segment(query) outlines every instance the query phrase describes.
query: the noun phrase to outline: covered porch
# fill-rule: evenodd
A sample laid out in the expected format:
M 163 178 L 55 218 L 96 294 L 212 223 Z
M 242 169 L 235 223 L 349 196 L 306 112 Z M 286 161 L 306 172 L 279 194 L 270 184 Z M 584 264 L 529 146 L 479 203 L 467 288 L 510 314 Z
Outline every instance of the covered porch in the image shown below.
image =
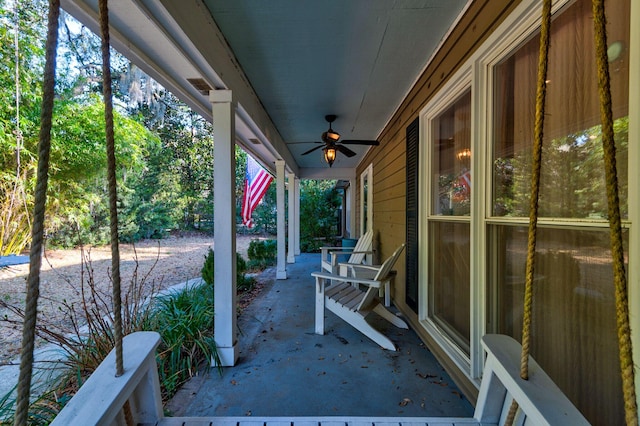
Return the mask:
M 320 254 L 302 254 L 289 269 L 288 280 L 275 280 L 275 268 L 265 271 L 270 280 L 260 295 L 238 317 L 240 337 L 238 362 L 234 368 L 224 368 L 221 375 L 214 367 L 204 376 L 193 378 L 166 407 L 172 416 L 189 417 L 263 417 L 337 416 L 400 417 L 472 417 L 472 406 L 413 330 L 401 330 L 373 314 L 374 323 L 400 347 L 397 352 L 385 350 L 326 309 L 325 335 L 314 334 L 314 280 L 309 274 L 319 270 Z
M 536 392 L 514 377 L 514 346 L 491 333 L 517 335 L 517 304 L 500 291 L 512 291 L 512 269 L 518 268 L 523 240 L 517 230 L 525 223 L 525 215 L 510 216 L 493 209 L 496 184 L 491 167 L 504 147 L 492 144 L 494 128 L 501 128 L 495 101 L 504 100 L 506 112 L 512 113 L 517 91 L 501 98 L 492 85 L 508 52 L 523 48 L 518 44 L 532 38 L 539 13 L 537 2 L 420 2 L 398 2 L 402 11 L 386 9 L 384 0 L 354 11 L 331 1 L 311 10 L 282 7 L 252 8 L 247 2 L 111 1 L 113 45 L 215 124 L 215 243 L 218 248 L 215 274 L 216 288 L 216 339 L 223 366 L 229 367 L 222 392 L 232 394 L 239 385 L 262 369 L 276 375 L 264 378 L 260 389 L 278 390 L 277 381 L 287 377 L 288 369 L 274 366 L 276 357 L 289 361 L 308 344 L 310 367 L 293 375 L 315 399 L 325 396 L 299 377 L 326 378 L 330 370 L 319 367 L 331 357 L 317 340 L 352 341 L 361 337 L 313 336 L 311 328 L 297 330 L 291 323 L 293 316 L 287 305 L 272 332 L 268 317 L 254 324 L 253 335 L 238 333 L 235 305 L 235 261 L 234 145 L 238 143 L 275 175 L 277 188 L 278 265 L 274 275 L 283 289 L 295 286 L 293 274 L 302 258 L 299 247 L 299 179 L 341 179 L 349 182 L 351 238 L 373 229 L 378 237 L 376 261 L 388 256 L 400 243 L 407 242 L 407 263 L 398 267 L 394 303 L 474 403 L 476 423 L 502 424 L 510 396 L 518 400 L 531 423 L 542 424 L 537 409 L 553 414 L 573 412 L 573 406 L 555 407 L 561 395 L 542 386 Z M 339 117 L 332 127 L 346 139 L 376 140 L 380 147 L 358 147 L 352 158 L 339 157 L 332 168 L 313 147 L 327 126 L 321 118 L 329 113 Z M 577 249 L 586 249 L 589 238 L 605 229 L 605 218 L 582 217 L 580 212 L 569 218 L 550 216 L 545 223 L 552 243 L 561 228 Z M 296 330 L 300 344 L 283 350 L 274 346 L 256 370 L 242 370 L 242 362 L 248 359 L 254 340 L 276 345 L 269 335 Z M 441 199 L 437 196 L 442 177 L 454 177 L 470 167 L 474 172 L 474 191 L 459 204 L 465 209 L 452 209 L 453 192 Z M 89 27 L 97 27 L 96 1 L 66 0 L 62 5 Z M 351 350 L 349 362 L 365 371 L 368 380 L 380 379 L 379 369 L 362 368 L 375 351 Z M 630 225 L 637 216 L 637 192 L 629 190 L 629 247 L 637 247 L 638 231 Z M 358 381 L 345 373 L 334 373 L 325 394 L 333 395 L 344 382 Z M 629 140 L 637 140 L 637 105 L 629 107 Z M 134 382 L 125 399 L 151 399 Z M 568 385 L 577 384 L 576 377 L 591 381 L 590 366 L 569 377 Z M 556 1 L 556 9 L 570 16 L 572 2 Z M 630 39 L 632 64 L 637 57 L 637 30 Z M 637 264 L 630 264 L 633 293 L 637 288 Z M 376 392 L 367 381 L 359 386 L 365 397 Z M 580 403 L 583 412 L 595 407 L 589 396 Z M 613 332 L 604 332 L 587 336 L 596 343 Z M 201 405 L 222 406 L 211 402 L 219 393 L 209 395 Z M 385 415 L 395 415 L 397 394 Z M 585 381 L 576 392 L 599 387 Z M 539 352 L 555 362 L 554 349 Z M 444 158 L 465 168 L 445 167 Z M 638 16 L 638 7 L 619 16 Z M 630 297 L 634 316 L 637 311 L 637 298 Z M 567 424 L 566 418 L 553 418 L 552 424 Z M 505 125 L 511 142 L 516 129 Z M 563 306 L 557 306 L 563 319 L 569 311 Z M 638 174 L 634 174 L 630 187 L 637 188 Z M 247 417 L 241 408 L 232 418 Z M 577 307 L 575 300 L 567 296 L 568 306 Z M 506 159 L 514 161 L 512 145 Z M 152 368 L 146 368 L 145 378 L 150 380 Z M 631 148 L 630 158 L 637 157 L 637 148 Z M 460 129 L 446 124 L 462 121 Z M 329 49 L 316 51 L 314 42 Z M 383 369 L 394 361 L 385 357 Z M 442 173 L 429 175 L 437 165 Z M 419 34 L 419 27 L 435 30 Z M 627 87 L 637 88 L 636 77 Z M 561 361 L 574 366 L 569 356 Z M 195 395 L 207 393 L 203 385 Z M 159 409 L 152 400 L 150 411 Z

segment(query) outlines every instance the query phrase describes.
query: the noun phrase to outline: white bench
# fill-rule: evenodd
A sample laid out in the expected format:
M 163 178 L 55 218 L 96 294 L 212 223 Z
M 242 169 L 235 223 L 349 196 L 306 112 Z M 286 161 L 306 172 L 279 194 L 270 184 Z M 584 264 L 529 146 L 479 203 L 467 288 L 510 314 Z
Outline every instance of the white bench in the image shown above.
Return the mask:
M 513 397 L 520 405 L 514 425 L 589 425 L 587 421 L 533 359 L 530 359 L 530 378 L 527 382 L 519 377 L 520 344 L 510 337 L 502 335 L 485 335 L 482 340 L 487 353 L 485 368 L 475 412 L 473 418 L 403 417 L 370 418 L 366 417 L 188 417 L 164 417 L 162 409 L 159 382 L 155 358 L 155 351 L 160 339 L 158 334 L 153 332 L 138 332 L 124 337 L 124 351 L 125 372 L 123 376 L 114 377 L 115 354 L 113 350 L 104 361 L 58 415 L 51 425 L 125 425 L 123 410 L 126 400 L 130 405 L 134 424 L 165 426 L 260 426 L 363 426 L 490 425 L 503 425 Z

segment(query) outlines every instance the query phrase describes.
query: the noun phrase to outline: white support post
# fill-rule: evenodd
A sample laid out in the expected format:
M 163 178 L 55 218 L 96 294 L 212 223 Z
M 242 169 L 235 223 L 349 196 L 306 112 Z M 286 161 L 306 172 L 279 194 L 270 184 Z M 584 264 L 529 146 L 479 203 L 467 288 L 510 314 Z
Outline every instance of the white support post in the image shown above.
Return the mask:
M 357 211 L 356 204 L 356 192 L 358 187 L 355 179 L 349 179 L 349 195 L 348 200 L 350 212 L 349 217 L 349 238 L 355 238 L 359 237 L 357 230 L 359 229 L 356 225 L 356 215 Z
M 287 279 L 286 262 L 286 255 L 285 238 L 286 234 L 285 221 L 285 164 L 284 160 L 276 160 L 277 207 L 277 262 L 276 279 Z
M 295 230 L 295 192 L 294 188 L 295 184 L 295 176 L 292 172 L 287 174 L 288 188 L 288 230 L 287 234 L 288 238 L 287 245 L 287 263 L 295 263 L 295 236 L 294 238 Z
M 214 277 L 215 323 L 214 328 L 215 342 L 222 366 L 234 366 L 238 358 L 238 350 L 236 330 L 236 234 L 235 211 L 235 110 L 231 90 L 215 90 L 210 92 L 209 98 L 212 105 L 214 144 L 214 180 L 215 184 L 214 199 L 214 240 L 215 262 Z
M 300 179 L 296 177 L 294 181 L 294 186 L 295 214 L 294 236 L 294 252 L 296 256 L 301 255 L 300 246 Z

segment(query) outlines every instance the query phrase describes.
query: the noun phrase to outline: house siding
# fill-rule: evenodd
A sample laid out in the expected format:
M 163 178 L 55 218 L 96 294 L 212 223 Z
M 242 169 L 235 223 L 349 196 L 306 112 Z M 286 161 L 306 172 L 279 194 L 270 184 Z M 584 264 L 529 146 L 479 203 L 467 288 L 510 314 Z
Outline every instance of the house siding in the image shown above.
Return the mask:
M 377 235 L 378 247 L 377 259 L 383 259 L 389 256 L 397 246 L 405 242 L 406 229 L 406 128 L 417 116 L 431 98 L 465 62 L 497 27 L 518 5 L 521 1 L 487 0 L 473 2 L 467 9 L 455 27 L 432 58 L 424 71 L 387 124 L 379 136 L 380 146 L 370 150 L 358 167 L 356 175 L 358 179 L 369 165 L 373 163 L 373 228 Z M 476 385 L 470 381 L 432 339 L 420 324 L 418 316 L 406 303 L 406 286 L 405 253 L 394 266 L 398 273 L 394 283 L 393 295 L 394 303 L 405 316 L 422 339 L 469 399 L 476 402 L 478 390 Z M 427 61 L 430 54 L 426 52 L 424 61 Z M 360 207 L 359 192 L 357 206 Z

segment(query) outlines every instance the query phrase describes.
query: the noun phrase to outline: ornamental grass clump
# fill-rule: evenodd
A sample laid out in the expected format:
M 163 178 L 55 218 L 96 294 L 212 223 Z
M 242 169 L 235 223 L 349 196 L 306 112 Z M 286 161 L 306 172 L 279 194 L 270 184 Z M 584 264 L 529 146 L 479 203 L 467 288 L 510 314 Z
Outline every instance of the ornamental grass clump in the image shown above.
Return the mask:
M 198 373 L 200 369 L 208 370 L 211 362 L 219 366 L 220 360 L 216 349 L 213 332 L 214 315 L 213 298 L 213 287 L 206 285 L 191 286 L 187 285 L 179 291 L 155 298 L 151 305 L 151 311 L 144 326 L 145 329 L 157 331 L 162 336 L 157 358 L 163 398 L 163 402 L 171 398 L 179 388 L 183 384 Z

